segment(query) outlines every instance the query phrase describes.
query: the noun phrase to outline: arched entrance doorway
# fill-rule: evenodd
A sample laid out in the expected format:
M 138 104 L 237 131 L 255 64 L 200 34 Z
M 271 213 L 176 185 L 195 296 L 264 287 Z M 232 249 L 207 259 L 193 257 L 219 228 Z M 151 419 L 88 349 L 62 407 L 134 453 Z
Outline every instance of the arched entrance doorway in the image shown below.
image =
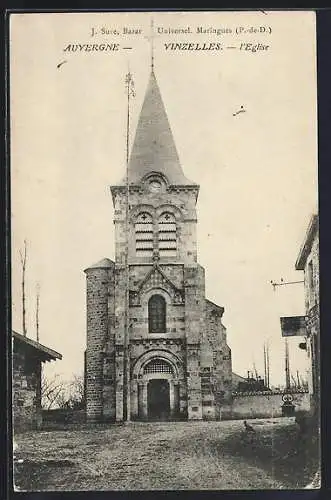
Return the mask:
M 139 378 L 137 399 L 138 405 L 138 414 L 137 416 L 139 420 L 164 421 L 176 419 L 179 417 L 180 403 L 179 383 L 177 369 L 170 360 L 162 357 L 156 356 L 147 360 L 142 364 Z
M 168 380 L 160 379 L 153 379 L 148 382 L 147 388 L 148 408 L 148 420 L 160 420 L 162 421 L 169 420 L 170 416 L 170 391 L 169 384 Z

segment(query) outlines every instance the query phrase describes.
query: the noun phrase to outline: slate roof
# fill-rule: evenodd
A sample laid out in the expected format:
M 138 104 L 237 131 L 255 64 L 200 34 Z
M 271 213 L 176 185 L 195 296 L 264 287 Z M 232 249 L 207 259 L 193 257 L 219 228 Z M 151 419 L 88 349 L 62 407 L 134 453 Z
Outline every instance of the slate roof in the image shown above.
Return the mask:
M 140 114 L 129 162 L 129 184 L 136 184 L 140 182 L 143 177 L 149 173 L 154 173 L 158 172 L 166 176 L 170 184 L 175 185 L 186 185 L 195 186 L 196 184 L 185 177 L 182 169 L 166 112 L 156 78 L 152 70 L 144 101 Z

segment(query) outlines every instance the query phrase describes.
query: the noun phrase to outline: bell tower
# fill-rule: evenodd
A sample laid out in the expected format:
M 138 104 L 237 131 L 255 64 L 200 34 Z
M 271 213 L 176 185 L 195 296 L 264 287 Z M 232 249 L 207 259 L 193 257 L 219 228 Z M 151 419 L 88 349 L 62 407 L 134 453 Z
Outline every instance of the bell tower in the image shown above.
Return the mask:
M 115 262 L 105 258 L 85 270 L 87 283 L 87 322 L 86 381 L 87 417 L 90 421 L 171 420 L 219 419 L 221 402 L 231 397 L 231 352 L 226 342 L 226 330 L 221 320 L 224 308 L 206 299 L 204 269 L 198 264 L 196 233 L 197 219 L 196 208 L 199 186 L 185 177 L 179 158 L 152 64 L 151 73 L 142 106 L 130 155 L 127 147 L 127 175 L 116 185 L 110 187 L 114 208 L 115 242 Z M 130 79 L 128 73 L 128 101 Z
M 148 86 L 139 119 L 128 166 L 129 226 L 126 233 L 126 179 L 122 179 L 119 184 L 111 187 L 115 216 L 115 259 L 118 264 L 124 263 L 126 249 L 128 245 L 130 264 L 145 264 L 149 262 L 171 263 L 194 264 L 197 260 L 196 237 L 196 205 L 199 189 L 197 184 L 188 180 L 184 175 L 154 72 L 152 69 Z
M 141 110 L 128 164 L 127 178 L 111 188 L 114 206 L 115 242 L 115 266 L 118 285 L 125 282 L 125 266 L 128 265 L 130 296 L 129 311 L 131 366 L 135 366 L 135 357 L 140 355 L 136 337 L 141 338 L 141 344 L 157 349 L 162 338 L 163 346 L 172 346 L 173 355 L 178 356 L 177 363 L 181 365 L 181 371 L 190 376 L 178 382 L 178 412 L 189 418 L 201 418 L 201 381 L 199 377 L 199 364 L 201 327 L 205 312 L 204 293 L 204 272 L 197 262 L 196 225 L 196 204 L 200 186 L 186 178 L 183 171 L 153 68 Z M 166 326 L 157 333 L 149 331 L 150 319 L 149 302 L 143 302 L 152 299 L 154 293 L 163 298 L 166 304 L 167 316 Z M 116 307 L 118 314 L 118 327 L 115 336 L 118 346 L 124 342 L 122 333 L 125 327 L 124 295 L 120 291 Z M 136 396 L 132 394 L 131 408 L 133 416 L 137 414 Z M 132 393 L 135 382 L 131 379 L 131 389 Z M 118 416 L 119 420 L 123 411 L 119 410 Z M 128 213 L 128 224 L 126 224 L 126 213 Z

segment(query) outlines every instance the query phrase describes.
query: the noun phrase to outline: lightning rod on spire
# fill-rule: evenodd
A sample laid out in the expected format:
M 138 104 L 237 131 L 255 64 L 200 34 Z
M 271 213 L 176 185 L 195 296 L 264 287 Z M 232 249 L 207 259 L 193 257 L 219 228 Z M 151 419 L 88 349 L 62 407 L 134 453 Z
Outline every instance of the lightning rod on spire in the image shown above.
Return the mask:
M 151 70 L 154 71 L 154 21 L 152 17 L 151 22 Z
M 147 36 L 144 37 L 150 42 L 151 56 L 151 69 L 152 73 L 154 70 L 154 37 L 155 39 L 154 30 L 154 21 L 152 17 L 150 25 L 150 34 Z

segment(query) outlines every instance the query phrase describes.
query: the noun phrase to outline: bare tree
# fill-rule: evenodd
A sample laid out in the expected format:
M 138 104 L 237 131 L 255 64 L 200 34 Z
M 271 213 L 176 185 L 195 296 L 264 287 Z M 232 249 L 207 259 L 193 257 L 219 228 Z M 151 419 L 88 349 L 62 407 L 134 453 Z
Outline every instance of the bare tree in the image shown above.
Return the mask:
M 85 392 L 84 375 L 82 374 L 79 375 L 75 374 L 72 380 L 69 385 L 69 395 L 67 403 L 72 408 L 83 408 L 85 404 Z
M 52 378 L 48 378 L 43 372 L 41 380 L 41 404 L 44 409 L 49 410 L 55 407 L 62 407 L 63 402 L 66 398 L 66 386 L 65 382 L 60 380 L 58 375 L 56 375 Z
M 84 380 L 84 376 L 83 374 L 79 375 L 75 374 L 77 375 L 74 375 L 73 380 L 71 384 L 74 390 L 74 393 L 81 399 L 83 399 L 85 395 Z
M 22 325 L 23 335 L 25 336 L 27 335 L 26 318 L 26 308 L 25 304 L 26 300 L 25 293 L 25 274 L 26 270 L 27 252 L 27 243 L 25 238 L 24 242 L 24 246 L 23 250 L 19 250 L 20 257 L 22 268 L 22 280 L 21 284 L 22 290 Z
M 60 379 L 59 375 L 49 378 L 42 374 L 41 393 L 41 397 L 42 407 L 46 410 L 50 410 L 55 408 L 70 409 L 83 409 L 85 404 L 84 375 L 74 375 L 72 381 L 64 381 Z

